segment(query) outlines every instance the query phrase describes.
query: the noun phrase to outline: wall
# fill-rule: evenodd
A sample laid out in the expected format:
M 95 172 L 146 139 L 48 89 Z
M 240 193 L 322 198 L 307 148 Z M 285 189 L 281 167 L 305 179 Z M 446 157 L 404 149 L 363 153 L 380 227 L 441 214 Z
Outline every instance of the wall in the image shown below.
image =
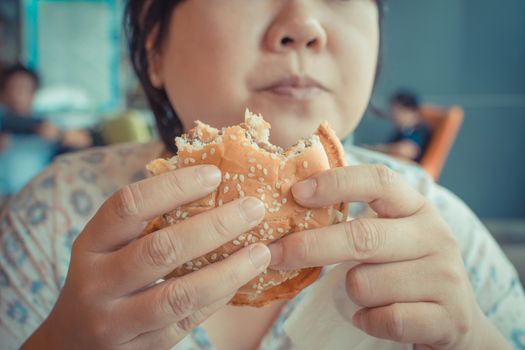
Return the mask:
M 390 1 L 385 23 L 385 53 L 382 76 L 372 101 L 384 109 L 387 96 L 398 87 L 410 87 L 421 93 L 424 101 L 444 105 L 459 104 L 465 109 L 466 117 L 464 125 L 442 174 L 441 183 L 462 197 L 481 218 L 502 218 L 525 219 L 525 63 L 525 0 L 503 0 L 496 2 L 488 0 L 396 0 Z M 356 143 L 372 143 L 386 140 L 391 131 L 390 124 L 368 115 L 355 133 Z

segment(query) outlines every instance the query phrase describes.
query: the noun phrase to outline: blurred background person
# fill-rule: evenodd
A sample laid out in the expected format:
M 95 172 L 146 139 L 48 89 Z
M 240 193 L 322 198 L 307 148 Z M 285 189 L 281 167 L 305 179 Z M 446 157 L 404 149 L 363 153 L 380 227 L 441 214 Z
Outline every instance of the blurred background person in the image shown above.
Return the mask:
M 368 147 L 374 150 L 382 152 L 391 155 L 395 157 L 418 162 L 423 155 L 431 135 L 430 130 L 422 118 L 420 112 L 420 103 L 418 95 L 412 91 L 403 89 L 396 92 L 390 99 L 389 111 L 387 118 L 393 122 L 396 131 L 395 134 L 388 143 Z
M 91 146 L 92 138 L 88 130 L 65 130 L 58 127 L 33 110 L 33 105 L 36 93 L 39 87 L 40 81 L 36 72 L 22 65 L 17 64 L 6 68 L 0 75 L 0 194 L 4 199 L 18 191 L 29 180 L 40 171 L 58 154 Z
M 0 78 L 0 131 L 4 136 L 4 149 L 6 149 L 8 144 L 8 134 L 32 134 L 37 135 L 50 142 L 54 143 L 58 148 L 58 152 L 62 153 L 66 150 L 74 150 L 89 147 L 92 143 L 92 139 L 89 131 L 85 130 L 63 130 L 46 120 L 41 116 L 34 112 L 33 108 L 33 104 L 39 85 L 39 78 L 37 74 L 30 69 L 18 64 L 5 69 Z

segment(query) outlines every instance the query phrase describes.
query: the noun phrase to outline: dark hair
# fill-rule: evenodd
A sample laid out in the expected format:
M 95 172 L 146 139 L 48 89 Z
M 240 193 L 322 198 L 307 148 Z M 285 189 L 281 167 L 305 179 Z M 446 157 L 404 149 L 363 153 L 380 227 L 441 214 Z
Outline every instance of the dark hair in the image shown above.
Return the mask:
M 176 153 L 176 147 L 173 139 L 184 132 L 182 124 L 169 100 L 165 90 L 154 87 L 150 81 L 146 43 L 151 34 L 155 30 L 155 40 L 152 44 L 151 50 L 159 50 L 167 33 L 174 8 L 185 0 L 128 0 L 124 17 L 124 23 L 132 65 L 138 77 L 155 118 L 160 137 L 167 148 Z M 385 0 L 376 0 L 379 10 L 379 23 L 381 32 Z M 382 35 L 380 35 L 380 50 L 378 63 L 376 70 L 375 83 L 379 75 L 381 64 Z
M 409 109 L 414 110 L 418 110 L 420 106 L 419 96 L 414 92 L 410 90 L 406 89 L 400 89 L 394 93 L 390 99 L 390 104 L 397 104 Z
M 31 69 L 21 64 L 16 64 L 6 68 L 1 72 L 0 77 L 0 91 L 4 91 L 5 87 L 10 79 L 17 74 L 25 74 L 29 76 L 33 80 L 34 84 L 35 90 L 40 86 L 40 79 L 37 73 Z

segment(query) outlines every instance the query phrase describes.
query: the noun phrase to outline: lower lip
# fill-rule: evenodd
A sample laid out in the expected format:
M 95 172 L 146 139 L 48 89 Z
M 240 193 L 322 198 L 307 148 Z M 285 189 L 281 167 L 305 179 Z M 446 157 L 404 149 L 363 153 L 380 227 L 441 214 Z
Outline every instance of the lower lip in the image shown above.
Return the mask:
M 276 87 L 272 87 L 264 91 L 266 91 L 279 96 L 291 98 L 299 100 L 306 100 L 314 98 L 319 96 L 325 93 L 325 90 L 318 87 L 303 87 L 281 86 Z

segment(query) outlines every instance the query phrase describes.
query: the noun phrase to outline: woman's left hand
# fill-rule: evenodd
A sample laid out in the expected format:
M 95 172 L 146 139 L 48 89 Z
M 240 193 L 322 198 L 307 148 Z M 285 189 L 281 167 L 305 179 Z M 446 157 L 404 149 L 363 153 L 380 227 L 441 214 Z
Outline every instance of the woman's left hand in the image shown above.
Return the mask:
M 460 250 L 454 237 L 436 209 L 419 193 L 402 180 L 398 174 L 383 165 L 363 165 L 332 169 L 295 185 L 292 189 L 296 201 L 306 207 L 322 207 L 342 202 L 367 202 L 378 217 L 356 219 L 352 221 L 290 235 L 271 245 L 273 269 L 294 269 L 352 261 L 358 264 L 347 272 L 346 279 L 347 292 L 352 301 L 362 307 L 353 317 L 354 325 L 370 335 L 403 343 L 419 344 L 422 348 L 441 349 L 480 349 L 488 345 L 483 336 L 496 332 L 484 316 L 475 299 L 463 262 Z

